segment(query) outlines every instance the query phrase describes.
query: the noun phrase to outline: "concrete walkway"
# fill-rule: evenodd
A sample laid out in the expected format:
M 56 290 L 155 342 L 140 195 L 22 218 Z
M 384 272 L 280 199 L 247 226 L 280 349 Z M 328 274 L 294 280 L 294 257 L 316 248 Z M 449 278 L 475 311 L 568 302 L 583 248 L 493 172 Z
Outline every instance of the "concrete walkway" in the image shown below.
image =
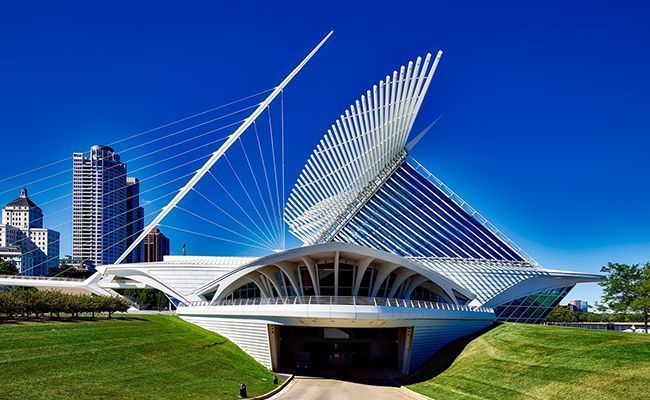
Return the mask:
M 303 377 L 295 377 L 282 392 L 272 397 L 271 400 L 326 400 L 330 399 L 343 400 L 349 399 L 354 400 L 370 399 L 375 400 L 395 400 L 406 399 L 411 400 L 424 398 L 407 392 L 394 385 L 390 385 L 387 381 L 380 382 L 379 384 L 351 382 L 325 378 Z

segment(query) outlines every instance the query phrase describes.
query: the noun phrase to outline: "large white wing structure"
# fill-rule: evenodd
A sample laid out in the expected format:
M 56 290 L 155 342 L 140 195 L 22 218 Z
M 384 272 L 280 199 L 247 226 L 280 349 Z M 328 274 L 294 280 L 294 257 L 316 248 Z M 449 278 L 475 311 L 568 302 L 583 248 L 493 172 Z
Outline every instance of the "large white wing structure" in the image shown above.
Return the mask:
M 443 52 L 439 51 L 432 63 L 432 55 L 428 54 L 425 59 L 419 58 L 382 80 L 346 110 L 332 125 L 310 157 L 288 199 L 284 217 L 292 233 L 306 244 L 315 244 L 335 223 L 353 210 L 366 193 L 371 191 L 386 178 L 394 165 L 402 161 L 406 155 L 404 147 Z

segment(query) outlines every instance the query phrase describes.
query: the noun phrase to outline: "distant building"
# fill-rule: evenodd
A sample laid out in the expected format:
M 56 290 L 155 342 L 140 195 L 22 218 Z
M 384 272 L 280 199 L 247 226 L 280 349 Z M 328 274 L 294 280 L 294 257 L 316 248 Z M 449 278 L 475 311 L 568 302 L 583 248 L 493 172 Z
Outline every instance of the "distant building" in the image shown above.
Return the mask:
M 588 302 L 583 300 L 573 300 L 568 303 L 568 307 L 571 311 L 578 312 L 587 312 L 588 310 Z
M 23 252 L 20 247 L 16 246 L 8 246 L 4 247 L 0 247 L 0 260 L 8 261 L 12 263 L 16 266 L 19 271 L 32 271 L 34 266 L 33 257 L 32 253 Z
M 119 156 L 111 147 L 103 145 L 94 145 L 89 154 L 81 153 L 73 153 L 73 232 L 72 255 L 75 260 L 80 260 L 92 266 L 111 264 L 125 251 L 129 244 L 129 229 L 138 229 L 133 216 L 139 216 L 142 211 L 139 207 L 139 192 L 137 180 L 131 179 L 132 185 L 127 184 L 126 164 L 122 163 Z M 133 208 L 139 209 L 131 216 L 131 212 Z M 129 196 L 129 190 L 136 195 Z M 142 257 L 136 253 L 134 257 Z
M 127 177 L 126 184 L 126 238 L 127 247 L 134 242 L 144 229 L 144 211 L 139 203 L 139 180 L 134 177 Z M 140 262 L 144 261 L 144 256 L 143 251 L 144 247 L 141 242 L 126 258 L 124 262 L 129 263 Z
M 49 269 L 58 267 L 59 261 L 59 232 L 43 228 L 43 212 L 34 202 L 29 199 L 26 188 L 22 188 L 20 197 L 6 204 L 2 212 L 2 224 L 0 224 L 0 259 L 12 261 L 23 275 L 47 275 Z
M 170 241 L 158 228 L 154 228 L 144 239 L 144 246 L 145 252 L 144 262 L 150 262 L 163 261 L 163 257 L 170 254 Z
M 65 264 L 66 265 L 72 265 L 76 263 L 79 263 L 79 260 L 75 260 L 71 255 L 63 255 L 65 256 L 61 257 L 60 262 L 61 265 Z

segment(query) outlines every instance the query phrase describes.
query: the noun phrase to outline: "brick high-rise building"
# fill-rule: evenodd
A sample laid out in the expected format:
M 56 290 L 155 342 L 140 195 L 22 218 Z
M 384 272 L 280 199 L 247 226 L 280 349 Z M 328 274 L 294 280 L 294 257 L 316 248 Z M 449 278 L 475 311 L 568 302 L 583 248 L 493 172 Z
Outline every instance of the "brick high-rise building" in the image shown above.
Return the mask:
M 170 240 L 157 228 L 153 228 L 149 234 L 148 233 L 144 240 L 144 261 L 149 262 L 162 261 L 164 256 L 170 254 Z

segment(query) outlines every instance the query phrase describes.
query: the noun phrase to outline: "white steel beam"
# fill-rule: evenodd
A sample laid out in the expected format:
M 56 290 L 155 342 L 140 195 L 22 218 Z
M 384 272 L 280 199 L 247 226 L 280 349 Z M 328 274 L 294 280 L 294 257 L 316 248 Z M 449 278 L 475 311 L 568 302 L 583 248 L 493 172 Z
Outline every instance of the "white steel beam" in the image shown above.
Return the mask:
M 165 217 L 192 189 L 198 182 L 235 142 L 243 133 L 281 92 L 293 78 L 316 53 L 332 35 L 334 31 L 330 31 L 321 41 L 301 62 L 271 93 L 239 127 L 229 137 L 224 143 L 192 177 L 180 191 L 176 195 L 149 224 L 136 239 L 114 263 L 119 264 L 142 242 L 149 232 L 161 222 Z
M 305 265 L 312 281 L 312 285 L 316 296 L 320 296 L 320 289 L 318 272 L 317 268 L 316 263 L 313 259 L 307 256 L 300 256 Z

